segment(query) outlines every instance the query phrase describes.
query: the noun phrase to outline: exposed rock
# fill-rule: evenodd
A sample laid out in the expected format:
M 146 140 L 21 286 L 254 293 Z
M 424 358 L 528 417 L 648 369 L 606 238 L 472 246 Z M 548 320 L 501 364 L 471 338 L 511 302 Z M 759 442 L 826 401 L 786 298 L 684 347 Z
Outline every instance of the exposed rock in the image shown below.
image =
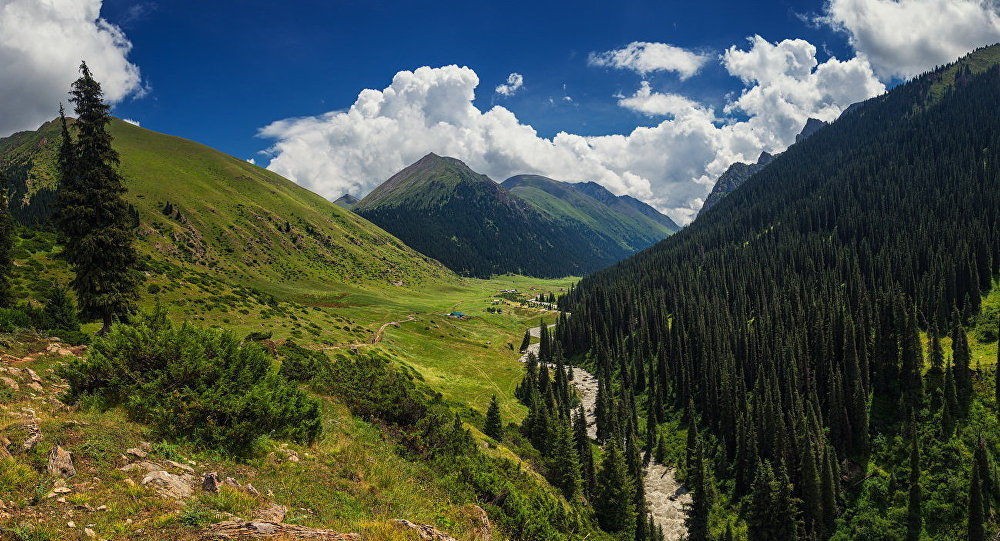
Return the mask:
M 125 452 L 134 456 L 138 458 L 145 458 L 148 454 L 147 452 L 141 449 L 137 448 L 128 448 Z
M 244 486 L 244 490 L 248 493 L 256 497 L 260 495 L 259 491 L 250 483 L 249 482 Z
M 202 482 L 202 487 L 204 491 L 208 492 L 217 493 L 219 489 L 219 483 L 218 476 L 217 472 L 209 472 L 204 475 Z
M 172 474 L 162 470 L 147 473 L 142 480 L 142 484 L 152 486 L 161 497 L 175 499 L 183 499 L 189 497 L 194 493 L 189 480 L 184 477 Z
M 26 385 L 31 389 L 35 391 L 40 393 L 44 391 L 43 387 L 40 383 L 32 381 Z
M 223 484 L 230 486 L 234 488 L 242 490 L 242 485 L 232 477 L 226 477 L 224 481 L 223 480 Z
M 96 538 L 96 534 L 95 531 L 88 527 L 84 529 L 84 535 L 89 538 Z
M 170 460 L 166 460 L 165 462 L 172 467 L 179 469 L 189 473 L 194 473 L 194 469 L 191 466 Z
M 254 519 L 258 520 L 279 523 L 281 523 L 284 519 L 288 510 L 286 506 L 276 504 L 257 512 Z
M 202 530 L 201 538 L 205 540 L 256 539 L 311 539 L 327 541 L 361 541 L 361 536 L 354 533 L 341 533 L 330 530 L 316 529 L 267 521 L 232 521 L 217 522 Z
M 42 381 L 35 371 L 29 368 L 25 368 L 25 370 L 32 381 L 40 384 L 43 382 Z
M 474 504 L 467 507 L 469 508 L 473 521 L 475 525 L 474 530 L 475 534 L 474 538 L 478 541 L 492 541 L 492 525 L 490 520 L 486 511 L 479 506 Z
M 73 477 L 76 473 L 72 458 L 72 453 L 65 451 L 62 447 L 57 445 L 49 452 L 47 468 L 49 473 L 54 476 Z
M 19 391 L 20 389 L 19 385 L 11 378 L 4 376 L 0 377 L 0 381 L 2 381 L 6 386 L 10 388 L 14 391 Z
M 396 519 L 391 522 L 401 528 L 405 528 L 415 531 L 423 541 L 458 541 L 453 537 L 444 533 L 429 525 L 414 523 L 407 520 L 400 519 Z

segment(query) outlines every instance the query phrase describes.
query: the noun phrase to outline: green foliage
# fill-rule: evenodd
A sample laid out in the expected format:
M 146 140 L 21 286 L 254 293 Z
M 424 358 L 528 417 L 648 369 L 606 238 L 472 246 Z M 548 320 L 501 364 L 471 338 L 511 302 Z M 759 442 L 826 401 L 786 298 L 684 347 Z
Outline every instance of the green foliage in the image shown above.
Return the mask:
M 10 278 L 13 270 L 13 264 L 12 253 L 14 245 L 14 224 L 8 208 L 9 203 L 5 193 L 0 192 L 0 308 L 9 307 L 13 302 L 13 294 L 11 290 Z M 6 189 L 3 175 L 0 173 L 0 189 Z
M 500 443 L 503 439 L 503 424 L 500 410 L 495 393 L 491 399 L 490 405 L 487 410 L 485 420 L 483 432 L 488 436 Z
M 0 332 L 12 332 L 19 329 L 25 329 L 33 327 L 34 323 L 30 314 L 25 310 L 21 308 L 4 308 L 0 307 Z
M 138 270 L 139 260 L 135 249 L 134 210 L 123 199 L 126 188 L 118 170 L 119 156 L 112 146 L 112 138 L 106 127 L 111 122 L 110 106 L 103 102 L 103 92 L 84 62 L 81 66 L 82 76 L 72 84 L 71 101 L 75 104 L 77 141 L 73 143 L 67 127 L 66 118 L 62 117 L 63 138 L 60 153 L 60 182 L 58 194 L 59 211 L 57 224 L 65 240 L 64 254 L 75 274 L 72 284 L 85 317 L 103 320 L 102 334 L 107 331 L 113 319 L 127 316 L 135 311 L 142 276 Z
M 161 311 L 138 318 L 134 324 L 117 326 L 105 337 L 94 340 L 86 358 L 74 359 L 60 371 L 70 385 L 66 398 L 73 403 L 85 398 L 107 407 L 120 405 L 135 419 L 150 425 L 164 437 L 181 440 L 239 455 L 250 454 L 259 438 L 270 437 L 305 442 L 312 442 L 320 433 L 319 405 L 281 375 L 263 350 L 255 345 L 243 344 L 230 333 L 195 327 L 186 323 L 177 328 L 167 320 Z
M 328 365 L 330 361 L 326 354 L 321 351 L 310 350 L 298 345 L 290 338 L 278 348 L 278 353 L 281 357 L 280 374 L 289 380 L 302 382 L 310 380 Z
M 611 532 L 633 531 L 636 523 L 636 511 L 633 504 L 633 497 L 634 487 L 626 469 L 625 461 L 617 442 L 612 439 L 606 447 L 600 470 L 597 475 L 596 493 L 597 497 L 594 503 L 594 510 L 602 529 Z

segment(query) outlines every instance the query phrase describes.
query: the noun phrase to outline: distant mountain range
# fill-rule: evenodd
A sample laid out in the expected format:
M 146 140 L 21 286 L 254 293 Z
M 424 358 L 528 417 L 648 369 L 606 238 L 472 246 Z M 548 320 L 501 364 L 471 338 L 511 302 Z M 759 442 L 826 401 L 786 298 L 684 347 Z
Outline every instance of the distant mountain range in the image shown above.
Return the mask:
M 360 200 L 350 194 L 345 194 L 340 197 L 334 201 L 334 204 L 346 209 L 351 210 Z
M 675 223 L 646 204 L 627 196 L 617 197 L 596 183 L 571 184 L 536 175 L 519 175 L 506 180 L 502 185 L 472 170 L 460 160 L 429 154 L 384 182 L 354 206 L 355 212 L 397 236 L 410 246 L 462 274 L 476 276 L 517 273 L 539 276 L 560 276 L 585 274 L 611 264 L 651 245 L 679 229 Z
M 762 152 L 757 161 L 751 164 L 739 162 L 734 163 L 720 176 L 699 212 L 699 216 L 711 208 L 723 198 L 738 188 L 752 176 L 762 169 L 776 157 L 766 152 Z M 814 118 L 809 118 L 800 133 L 796 135 L 795 144 L 803 141 L 828 123 Z M 844 112 L 852 110 L 854 104 Z

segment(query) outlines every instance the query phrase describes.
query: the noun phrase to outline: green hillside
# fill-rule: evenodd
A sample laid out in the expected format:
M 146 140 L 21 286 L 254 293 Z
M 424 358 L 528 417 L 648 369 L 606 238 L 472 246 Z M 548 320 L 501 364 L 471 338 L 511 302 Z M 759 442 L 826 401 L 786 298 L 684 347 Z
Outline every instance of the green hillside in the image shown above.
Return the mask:
M 389 179 L 362 199 L 353 210 L 401 239 L 415 249 L 436 259 L 460 274 L 481 277 L 510 273 L 547 277 L 579 275 L 607 266 L 628 254 L 621 248 L 594 236 L 589 227 L 582 223 L 555 219 L 502 187 L 488 177 L 477 173 L 457 159 L 429 154 Z
M 649 217 L 642 215 L 637 211 L 626 213 L 599 200 L 578 189 L 578 185 L 556 181 L 539 175 L 517 175 L 504 181 L 501 185 L 510 192 L 528 202 L 551 219 L 569 226 L 591 230 L 593 242 L 604 244 L 609 252 L 617 251 L 623 257 L 643 249 L 666 237 L 675 231 Z M 612 195 L 613 205 L 619 201 Z M 623 204 L 623 208 L 634 209 Z
M 329 291 L 331 284 L 378 285 L 400 283 L 413 285 L 448 277 L 451 273 L 433 260 L 413 251 L 395 238 L 348 211 L 274 173 L 192 141 L 161 134 L 116 119 L 110 127 L 121 160 L 121 171 L 128 184 L 128 199 L 140 213 L 140 241 L 142 252 L 202 271 L 210 271 L 214 277 L 265 289 L 293 289 L 300 293 Z M 27 222 L 43 220 L 54 183 L 53 162 L 59 138 L 57 123 L 48 122 L 35 132 L 24 132 L 0 141 L 0 170 L 4 171 L 17 196 L 12 203 L 14 214 Z

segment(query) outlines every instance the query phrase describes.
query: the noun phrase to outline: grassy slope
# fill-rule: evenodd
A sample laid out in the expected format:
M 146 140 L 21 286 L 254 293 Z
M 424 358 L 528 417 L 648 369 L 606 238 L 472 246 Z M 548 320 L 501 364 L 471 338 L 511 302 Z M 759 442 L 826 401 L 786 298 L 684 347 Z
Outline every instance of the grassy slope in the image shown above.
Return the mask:
M 570 185 L 558 186 L 555 181 L 545 180 L 537 184 L 528 179 L 512 187 L 508 191 L 527 201 L 537 209 L 554 220 L 566 223 L 578 223 L 613 241 L 625 250 L 636 251 L 644 248 L 668 236 L 672 232 L 662 225 L 645 217 L 641 219 L 623 214 L 584 194 L 576 191 Z

